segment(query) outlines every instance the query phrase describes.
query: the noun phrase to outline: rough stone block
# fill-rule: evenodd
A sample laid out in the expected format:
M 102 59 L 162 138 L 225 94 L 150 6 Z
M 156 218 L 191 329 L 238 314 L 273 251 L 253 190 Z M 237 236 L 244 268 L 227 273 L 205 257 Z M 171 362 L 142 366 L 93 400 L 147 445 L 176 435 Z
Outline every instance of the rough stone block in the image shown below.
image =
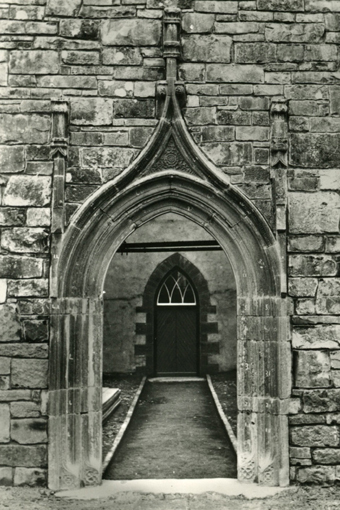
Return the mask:
M 15 50 L 10 53 L 9 70 L 11 74 L 57 74 L 59 71 L 59 56 L 57 51 L 49 50 Z
M 128 66 L 141 65 L 143 61 L 140 48 L 132 47 L 127 47 L 121 46 L 123 47 L 104 48 L 103 53 L 102 51 L 103 64 L 108 65 L 121 65 Z
M 293 85 L 285 87 L 285 94 L 287 99 L 302 100 L 311 99 L 315 100 L 326 99 L 328 98 L 329 90 L 327 86 L 323 85 L 309 85 L 306 84 L 302 85 Z
M 257 42 L 259 43 L 239 43 L 235 44 L 235 62 L 240 63 L 261 63 L 276 62 L 276 48 L 275 44 Z
M 7 358 L 3 357 L 1 358 L 0 359 L 0 375 L 6 375 L 10 374 L 11 358 Z
M 19 146 L 20 147 L 10 146 L 0 146 L 0 164 L 2 173 L 13 173 L 22 172 L 24 168 L 24 162 L 25 164 L 24 155 L 24 148 Z
M 319 464 L 340 464 L 340 449 L 334 449 L 330 448 L 318 449 L 318 448 L 313 451 L 313 461 Z
M 338 268 L 337 267 L 337 262 L 329 255 L 299 255 L 289 255 L 289 276 L 336 276 Z
M 260 10 L 271 11 L 269 10 L 286 12 L 293 11 L 304 11 L 304 0 L 258 0 L 257 4 L 257 8 Z
M 3 226 L 21 226 L 25 224 L 26 220 L 26 214 L 25 210 L 21 209 L 0 207 L 0 225 Z
M 269 134 L 270 136 L 269 128 L 265 127 L 253 126 L 250 127 L 244 126 L 240 127 L 236 127 L 236 139 L 243 141 L 249 140 L 250 141 L 264 141 L 269 140 Z
M 15 304 L 10 303 L 6 304 L 0 305 L 0 341 L 5 342 L 15 342 L 21 339 L 21 329 L 20 324 L 17 318 L 16 308 Z
M 22 343 L 0 343 L 0 356 L 16 357 L 23 358 L 41 358 L 43 359 L 48 357 L 48 345 L 40 343 L 38 344 L 26 343 L 20 342 Z
M 47 467 L 47 448 L 45 445 L 33 446 L 24 446 L 13 444 L 9 445 L 0 445 L 0 458 L 5 459 L 8 466 L 12 467 L 16 466 L 31 467 Z
M 36 114 L 5 114 L 0 114 L 0 143 L 14 142 L 25 143 L 37 143 L 41 144 L 48 143 L 50 136 L 50 120 L 49 116 Z
M 27 209 L 27 225 L 30 227 L 35 227 L 50 226 L 51 222 L 50 216 L 51 212 L 50 208 L 31 208 Z
M 315 296 L 318 284 L 318 280 L 314 278 L 290 278 L 288 282 L 289 290 L 289 295 L 293 297 L 311 297 Z
M 197 125 L 216 124 L 216 109 L 213 107 L 201 107 L 197 108 L 187 108 L 185 114 L 185 118 L 189 126 L 190 125 Z
M 186 81 L 204 81 L 205 77 L 205 65 L 203 64 L 195 64 L 188 63 L 180 65 L 179 70 L 179 76 L 181 80 Z
M 306 447 L 290 447 L 289 450 L 289 455 L 291 458 L 302 459 L 310 459 L 311 457 L 311 452 L 310 448 Z
M 113 118 L 153 118 L 155 113 L 155 104 L 154 100 L 147 99 L 143 100 L 131 99 L 116 99 L 113 103 Z
M 296 24 L 283 24 L 279 23 L 275 24 L 267 23 L 265 30 L 265 36 L 268 41 L 279 42 L 293 42 L 316 43 L 320 42 L 325 30 L 323 23 L 305 24 L 300 23 Z
M 217 121 L 219 124 L 236 125 L 251 125 L 251 116 L 250 112 L 243 111 L 239 110 L 220 109 L 217 113 Z
M 227 0 L 219 0 L 218 2 L 214 1 L 204 0 L 196 0 L 195 5 L 195 10 L 198 12 L 208 12 L 222 14 L 233 14 L 238 12 L 238 8 L 237 4 L 233 1 Z
M 182 17 L 182 28 L 184 32 L 191 33 L 197 33 L 212 32 L 213 27 L 215 19 L 213 14 L 189 13 L 185 13 Z
M 324 191 L 322 192 L 305 194 L 299 192 L 289 193 L 290 233 L 311 233 L 338 232 L 340 217 L 340 198 L 337 192 Z
M 68 19 L 61 19 L 59 26 L 59 32 L 61 37 L 73 38 L 91 40 L 95 40 L 98 38 L 99 28 L 99 20 L 86 20 L 80 19 L 70 18 Z
M 278 61 L 286 62 L 290 63 L 297 62 L 302 62 L 304 59 L 304 46 L 295 44 L 277 44 L 277 57 Z
M 331 383 L 330 364 L 330 357 L 328 352 L 320 351 L 296 351 L 295 386 L 301 388 L 324 387 L 329 387 Z
M 0 467 L 0 486 L 12 486 L 13 484 L 13 472 L 12 468 L 8 467 Z
M 48 250 L 48 245 L 49 239 L 47 231 L 41 228 L 13 227 L 15 228 L 3 230 L 3 234 L 1 240 L 1 247 L 6 250 L 16 253 L 46 253 Z M 18 274 L 13 277 L 19 277 L 22 275 Z M 7 258 L 13 262 L 14 258 Z M 25 261 L 30 261 L 26 257 Z M 29 275 L 25 276 L 29 278 Z M 36 274 L 31 276 L 37 276 Z
M 10 441 L 10 413 L 9 404 L 0 404 L 0 442 L 2 443 L 6 443 Z
M 288 238 L 288 252 L 324 252 L 324 240 L 322 236 L 314 235 L 301 235 L 297 236 L 291 235 Z
M 7 280 L 3 279 L 0 279 L 0 304 L 5 303 L 7 299 Z
M 305 3 L 305 9 L 308 13 L 308 11 L 313 12 L 339 12 L 340 10 L 340 2 L 337 0 L 306 0 Z
M 339 446 L 340 435 L 339 434 L 339 428 L 336 426 L 318 425 L 314 425 L 316 426 L 291 427 L 291 436 L 292 444 L 298 446 L 306 446 L 310 447 L 325 446 Z
M 251 34 L 259 32 L 259 24 L 255 22 L 249 22 L 244 21 L 240 22 L 216 22 L 215 27 L 215 33 L 223 33 L 233 35 L 237 35 L 241 37 L 235 40 L 244 40 L 242 37 L 243 34 L 248 35 L 246 34 Z
M 207 81 L 217 82 L 232 83 L 264 83 L 264 71 L 262 67 L 254 65 L 231 64 L 227 65 L 211 64 L 207 64 Z
M 13 359 L 12 364 L 11 382 L 12 388 L 47 388 L 48 365 L 48 361 L 41 359 Z
M 11 419 L 11 439 L 21 444 L 34 444 L 47 442 L 47 422 L 45 418 L 29 418 L 25 419 Z
M 0 278 L 31 278 L 38 277 L 42 276 L 43 266 L 43 260 L 41 259 L 7 255 L 5 256 L 0 256 Z
M 116 147 L 102 147 L 104 148 L 90 149 L 81 149 L 81 156 L 82 166 L 90 168 L 112 167 L 121 168 L 126 168 L 132 161 L 138 153 L 136 149 Z
M 29 279 L 27 280 L 8 280 L 8 290 L 9 296 L 14 297 L 48 297 L 48 279 Z
M 10 409 L 12 418 L 36 418 L 40 416 L 40 406 L 38 403 L 34 402 L 12 402 L 11 405 Z
M 231 52 L 232 38 L 228 36 L 220 36 L 213 34 L 208 35 L 192 35 L 183 39 L 183 55 L 185 61 L 194 62 L 200 61 L 205 62 L 219 62 L 228 63 L 231 59 Z
M 310 467 L 299 468 L 297 472 L 296 479 L 299 483 L 324 484 L 322 483 L 335 483 L 333 482 L 339 478 L 336 472 L 336 468 L 333 466 L 312 466 Z
M 154 97 L 155 95 L 155 83 L 151 82 L 145 82 L 141 81 L 143 82 L 137 82 L 135 83 L 134 96 L 137 97 L 144 97 L 142 98 L 150 97 Z
M 221 143 L 217 142 L 215 143 L 206 143 L 201 145 L 201 148 L 206 155 L 212 160 L 214 164 L 219 165 L 223 165 L 232 166 L 239 165 L 248 164 L 252 162 L 252 145 L 248 142 L 231 142 Z
M 51 178 L 43 176 L 25 176 L 21 175 L 19 176 L 15 175 L 10 177 L 4 194 L 3 204 L 9 206 L 45 206 L 49 204 L 51 197 Z
M 116 19 L 103 20 L 101 28 L 102 43 L 105 45 L 114 46 L 152 46 L 160 44 L 161 28 L 161 22 L 158 20 L 142 19 L 136 18 L 134 19 L 126 19 L 122 20 Z
M 49 333 L 48 322 L 45 320 L 41 320 L 25 320 L 22 322 L 23 326 L 23 335 L 25 340 L 29 342 L 43 342 L 48 341 L 49 337 Z
M 58 16 L 75 16 L 78 12 L 82 2 L 81 0 L 47 0 L 46 13 L 47 15 Z
M 47 479 L 47 471 L 42 469 L 34 468 L 28 468 L 16 467 L 14 473 L 14 486 L 45 486 Z
M 46 76 L 38 77 L 37 82 L 38 87 L 45 88 L 51 88 L 55 89 L 59 88 L 74 89 L 72 88 L 81 89 L 97 89 L 97 79 L 92 76 L 76 76 Z
M 294 328 L 292 334 L 292 344 L 293 348 L 304 349 L 337 349 L 340 345 L 340 325 L 335 324 L 326 326 L 318 325 L 312 328 Z
M 297 166 L 313 168 L 332 168 L 336 167 L 340 157 L 340 134 L 335 134 L 329 133 L 325 134 L 321 133 L 291 133 L 291 153 L 290 158 L 293 166 Z
M 89 124 L 96 125 L 111 125 L 113 117 L 113 109 L 112 100 L 101 98 L 72 98 L 70 102 L 71 106 L 71 114 L 70 119 L 74 124 L 83 125 Z
M 299 315 L 312 315 L 316 313 L 315 305 L 315 301 L 314 299 L 306 298 L 296 299 L 296 308 L 295 313 Z

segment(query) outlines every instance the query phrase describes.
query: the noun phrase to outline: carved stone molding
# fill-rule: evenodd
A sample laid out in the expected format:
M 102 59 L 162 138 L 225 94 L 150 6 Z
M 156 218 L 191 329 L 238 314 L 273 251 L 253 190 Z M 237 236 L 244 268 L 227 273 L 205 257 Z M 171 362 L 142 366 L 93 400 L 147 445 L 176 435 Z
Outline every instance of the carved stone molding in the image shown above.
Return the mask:
M 286 99 L 272 101 L 271 110 L 271 164 L 272 168 L 279 167 L 287 168 L 288 140 L 288 107 Z

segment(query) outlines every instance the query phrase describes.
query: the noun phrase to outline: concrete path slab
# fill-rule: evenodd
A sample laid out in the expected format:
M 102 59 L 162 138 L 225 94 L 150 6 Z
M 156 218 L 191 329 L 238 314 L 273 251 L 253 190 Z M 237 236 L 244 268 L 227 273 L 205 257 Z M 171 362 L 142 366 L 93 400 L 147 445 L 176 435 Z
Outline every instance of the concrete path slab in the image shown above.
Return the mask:
M 248 499 L 269 497 L 286 490 L 291 490 L 295 488 L 266 487 L 255 484 L 242 484 L 235 479 L 221 478 L 213 479 L 154 479 L 132 480 L 104 480 L 101 486 L 97 487 L 89 487 L 76 490 L 60 491 L 55 494 L 55 497 L 82 500 L 89 500 L 94 499 L 109 498 L 120 492 L 138 492 L 160 494 L 158 493 L 171 494 L 200 494 L 208 492 L 214 492 L 230 496 L 237 496 L 242 495 Z

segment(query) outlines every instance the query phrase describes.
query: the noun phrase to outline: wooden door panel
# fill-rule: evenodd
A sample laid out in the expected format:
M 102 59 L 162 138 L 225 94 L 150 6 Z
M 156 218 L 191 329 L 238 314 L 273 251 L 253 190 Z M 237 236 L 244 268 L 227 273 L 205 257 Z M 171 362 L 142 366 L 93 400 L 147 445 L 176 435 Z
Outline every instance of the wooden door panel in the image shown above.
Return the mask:
M 156 372 L 159 374 L 165 373 L 169 374 L 184 373 L 197 374 L 197 308 L 181 306 L 177 307 L 173 306 L 169 307 L 163 306 L 156 309 L 157 316 L 156 335 Z

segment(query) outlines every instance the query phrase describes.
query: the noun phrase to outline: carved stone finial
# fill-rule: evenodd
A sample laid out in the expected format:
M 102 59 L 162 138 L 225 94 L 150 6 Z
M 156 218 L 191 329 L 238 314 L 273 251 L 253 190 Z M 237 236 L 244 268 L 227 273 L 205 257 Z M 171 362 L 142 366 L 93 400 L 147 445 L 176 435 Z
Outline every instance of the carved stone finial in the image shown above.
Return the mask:
M 164 58 L 178 58 L 180 55 L 180 16 L 181 10 L 177 8 L 166 8 L 164 12 L 164 19 L 163 17 L 164 29 L 163 43 L 164 49 Z

